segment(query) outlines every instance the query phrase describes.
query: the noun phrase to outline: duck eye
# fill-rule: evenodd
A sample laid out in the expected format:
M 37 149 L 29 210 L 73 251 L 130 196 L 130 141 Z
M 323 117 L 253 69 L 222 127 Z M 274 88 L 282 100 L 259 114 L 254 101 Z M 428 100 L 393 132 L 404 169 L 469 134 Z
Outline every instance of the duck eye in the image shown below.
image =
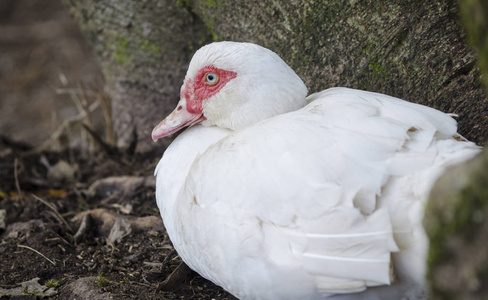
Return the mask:
M 215 73 L 211 72 L 207 72 L 204 77 L 205 79 L 205 83 L 208 85 L 213 85 L 217 84 L 219 80 L 219 76 Z

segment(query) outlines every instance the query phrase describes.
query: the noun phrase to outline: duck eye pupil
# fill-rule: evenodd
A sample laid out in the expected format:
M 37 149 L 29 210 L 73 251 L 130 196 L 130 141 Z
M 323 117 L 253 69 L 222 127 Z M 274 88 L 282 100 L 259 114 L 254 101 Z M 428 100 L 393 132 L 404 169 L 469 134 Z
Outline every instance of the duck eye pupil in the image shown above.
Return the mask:
M 211 74 L 210 73 L 207 77 L 207 78 L 209 81 L 213 81 L 214 80 L 214 76 Z

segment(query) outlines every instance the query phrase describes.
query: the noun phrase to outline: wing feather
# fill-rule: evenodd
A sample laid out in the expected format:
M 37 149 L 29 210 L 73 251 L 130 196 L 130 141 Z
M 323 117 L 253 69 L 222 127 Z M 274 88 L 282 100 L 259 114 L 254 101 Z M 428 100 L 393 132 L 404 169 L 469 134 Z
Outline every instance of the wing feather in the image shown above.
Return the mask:
M 390 283 L 390 255 L 416 239 L 410 237 L 414 230 L 408 210 L 401 213 L 407 217 L 392 220 L 391 207 L 380 200 L 386 189 L 397 208 L 417 210 L 419 199 L 408 193 L 400 197 L 392 194 L 388 186 L 392 180 L 426 170 L 433 166 L 439 153 L 436 141 L 456 135 L 456 122 L 449 116 L 433 109 L 383 95 L 342 88 L 334 88 L 308 97 L 310 104 L 301 110 L 274 117 L 222 138 L 197 157 L 190 168 L 176 207 L 181 218 L 191 218 L 192 222 L 178 227 L 182 239 L 174 244 L 186 262 L 215 283 L 222 277 L 233 278 L 237 281 L 226 286 L 239 296 L 238 288 L 254 280 L 254 286 L 269 284 L 272 279 L 289 288 L 282 293 L 308 288 L 317 289 L 320 294 L 344 293 L 363 290 L 367 287 Z M 219 254 L 206 253 L 190 254 L 200 249 L 191 249 L 191 244 L 205 245 Z M 267 269 L 266 279 L 251 279 Z M 402 191 L 406 183 L 397 180 L 397 186 Z M 229 276 L 237 271 L 246 273 L 240 277 Z M 222 245 L 232 250 L 224 251 L 217 245 Z M 315 282 L 314 286 L 309 286 L 310 281 Z

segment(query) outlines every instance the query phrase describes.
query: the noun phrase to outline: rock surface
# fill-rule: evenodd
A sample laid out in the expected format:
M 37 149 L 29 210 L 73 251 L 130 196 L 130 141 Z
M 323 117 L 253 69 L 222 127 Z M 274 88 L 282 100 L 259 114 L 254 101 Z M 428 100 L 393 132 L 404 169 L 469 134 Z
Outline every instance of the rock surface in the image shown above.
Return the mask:
M 97 285 L 97 277 L 83 277 L 85 278 L 80 278 L 72 282 L 66 286 L 61 289 L 60 294 L 63 299 L 77 299 L 81 300 L 85 299 L 96 300 L 114 299 L 113 295 L 108 292 L 103 292 Z
M 488 292 L 488 176 L 488 152 L 486 149 L 473 160 L 450 169 L 438 180 L 432 191 L 426 211 L 424 223 L 431 242 L 429 253 L 429 263 L 428 279 L 431 285 L 431 299 L 485 299 Z M 488 76 L 488 31 L 488 4 L 484 1 L 459 0 L 467 32 L 471 42 L 479 54 L 479 64 L 486 82 Z
M 171 0 L 155 1 L 120 1 L 104 0 L 100 1 L 80 0 L 66 1 L 69 6 L 82 31 L 98 56 L 106 77 L 113 102 L 113 117 L 120 147 L 129 145 L 133 128 L 136 127 L 139 140 L 138 151 L 144 151 L 153 146 L 150 136 L 152 128 L 167 114 L 173 109 L 179 98 L 179 89 L 193 52 L 210 40 L 205 27 L 196 15 Z
M 431 284 L 432 299 L 485 299 L 488 292 L 488 173 L 488 151 L 485 150 L 482 154 L 465 164 L 459 165 L 449 170 L 440 178 L 433 189 L 426 211 L 424 222 L 425 227 L 431 242 L 428 259 L 429 267 L 428 278 Z
M 149 134 L 153 127 L 177 102 L 184 73 L 193 51 L 211 39 L 255 42 L 276 51 L 300 75 L 312 92 L 335 86 L 344 86 L 384 93 L 437 108 L 447 112 L 459 114 L 460 133 L 479 144 L 488 141 L 488 105 L 479 81 L 480 73 L 476 65 L 475 53 L 466 45 L 465 36 L 459 20 L 457 3 L 451 0 L 424 2 L 412 0 L 387 3 L 378 0 L 362 1 L 288 1 L 258 0 L 215 1 L 193 0 L 132 2 L 123 0 L 103 1 L 72 0 L 68 2 L 83 31 L 98 54 L 112 90 L 114 113 L 120 143 L 124 143 L 123 136 L 131 132 L 130 127 L 137 126 L 140 150 L 155 147 L 149 139 Z

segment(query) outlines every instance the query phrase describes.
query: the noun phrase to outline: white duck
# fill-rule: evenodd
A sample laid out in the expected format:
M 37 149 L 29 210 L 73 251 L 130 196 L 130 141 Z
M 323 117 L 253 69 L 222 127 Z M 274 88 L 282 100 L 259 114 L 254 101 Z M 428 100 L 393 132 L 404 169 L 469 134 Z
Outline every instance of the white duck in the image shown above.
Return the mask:
M 343 88 L 333 88 L 308 96 L 304 83 L 284 61 L 272 51 L 251 43 L 220 42 L 205 46 L 196 52 L 190 64 L 182 89 L 177 108 L 152 131 L 154 141 L 188 126 L 192 126 L 177 137 L 164 154 L 156 169 L 156 198 L 166 229 L 179 255 L 195 271 L 242 299 L 313 299 L 330 297 L 341 299 L 418 299 L 426 297 L 424 289 L 425 264 L 428 241 L 422 225 L 424 205 L 433 182 L 448 166 L 469 159 L 479 152 L 479 147 L 457 135 L 457 124 L 451 116 L 434 109 L 381 94 Z

